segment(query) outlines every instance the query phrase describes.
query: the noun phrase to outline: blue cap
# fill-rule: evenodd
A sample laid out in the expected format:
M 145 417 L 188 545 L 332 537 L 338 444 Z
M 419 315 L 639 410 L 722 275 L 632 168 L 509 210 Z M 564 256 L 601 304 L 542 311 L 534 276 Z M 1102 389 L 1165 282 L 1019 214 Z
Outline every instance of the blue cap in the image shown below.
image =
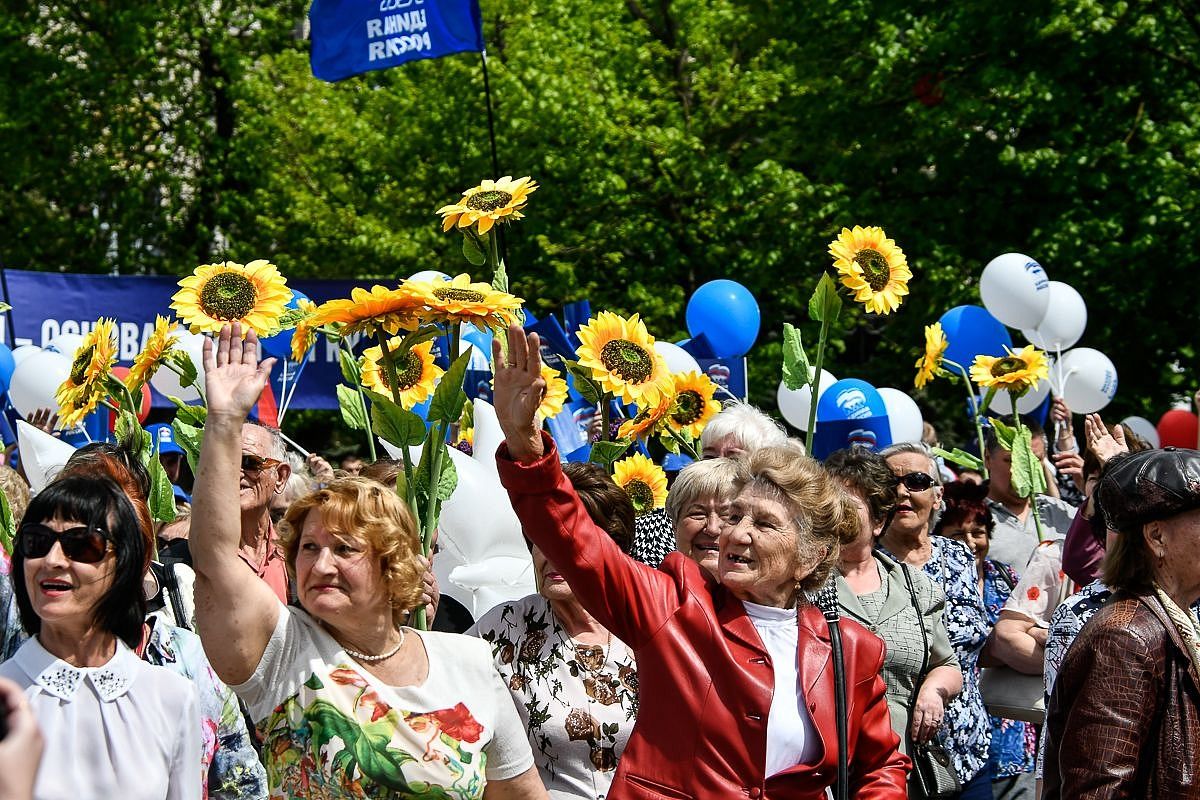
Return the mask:
M 173 453 L 184 454 L 183 449 L 177 444 L 174 430 L 170 424 L 162 423 L 146 426 L 145 430 L 153 436 L 153 441 L 157 447 L 160 454 Z
M 180 486 L 172 484 L 173 496 L 178 500 L 190 503 L 191 499 L 190 495 L 183 489 Z

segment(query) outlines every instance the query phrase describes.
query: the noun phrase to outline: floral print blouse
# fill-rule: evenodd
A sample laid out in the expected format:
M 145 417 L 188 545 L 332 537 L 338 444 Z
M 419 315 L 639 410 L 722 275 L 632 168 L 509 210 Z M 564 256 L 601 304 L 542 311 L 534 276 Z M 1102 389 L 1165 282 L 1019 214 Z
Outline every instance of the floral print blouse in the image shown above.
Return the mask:
M 1009 777 L 1033 771 L 1038 739 L 1036 727 L 1029 723 L 997 717 L 993 715 L 990 719 L 992 724 L 992 740 L 989 753 L 989 759 L 995 778 Z M 983 563 L 984 572 L 983 593 L 989 627 L 994 627 L 1000 614 L 1018 582 L 1017 574 L 1009 565 L 986 558 Z
M 633 728 L 638 708 L 637 677 L 634 653 L 618 639 L 612 637 L 607 646 L 575 644 L 543 596 L 536 594 L 496 607 L 483 616 L 469 633 L 479 636 L 491 646 L 496 667 L 507 684 L 526 728 L 534 751 L 534 759 L 551 799 L 590 798 L 601 800 L 607 796 L 617 764 Z
M 979 655 L 990 631 L 985 610 L 977 586 L 977 572 L 974 558 L 965 545 L 941 536 L 931 536 L 932 554 L 921 570 L 947 595 L 943 620 L 963 674 L 963 688 L 959 695 L 947 706 L 943 725 L 938 734 L 939 739 L 950 754 L 960 780 L 964 784 L 975 777 L 987 765 L 991 740 L 991 721 L 984 707 L 979 687 Z M 899 563 L 900 559 L 881 546 L 883 553 Z

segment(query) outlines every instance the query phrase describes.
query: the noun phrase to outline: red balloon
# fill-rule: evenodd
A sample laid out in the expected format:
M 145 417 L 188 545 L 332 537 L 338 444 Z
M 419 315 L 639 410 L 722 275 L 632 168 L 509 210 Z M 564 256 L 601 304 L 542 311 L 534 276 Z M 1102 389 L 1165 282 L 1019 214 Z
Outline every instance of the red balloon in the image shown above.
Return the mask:
M 1200 420 L 1195 413 L 1181 409 L 1172 409 L 1163 414 L 1156 427 L 1160 438 L 1161 447 L 1173 446 L 1181 448 L 1196 448 L 1198 431 L 1200 427 Z
M 140 401 L 137 416 L 139 422 L 144 422 L 149 415 L 151 408 L 151 393 L 148 385 L 143 384 L 141 390 Z M 129 374 L 129 368 L 122 366 L 117 366 L 112 369 L 113 375 L 120 380 L 124 380 Z M 110 415 L 110 432 L 114 428 L 116 419 L 114 415 Z

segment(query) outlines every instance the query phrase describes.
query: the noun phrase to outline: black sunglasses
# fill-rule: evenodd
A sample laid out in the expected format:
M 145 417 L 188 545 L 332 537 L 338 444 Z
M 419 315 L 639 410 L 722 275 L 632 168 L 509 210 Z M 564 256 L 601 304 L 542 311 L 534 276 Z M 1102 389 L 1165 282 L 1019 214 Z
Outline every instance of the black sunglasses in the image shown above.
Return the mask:
M 47 556 L 56 542 L 60 543 L 63 553 L 72 560 L 82 563 L 96 563 L 103 560 L 110 547 L 107 532 L 101 529 L 82 526 L 70 528 L 63 531 L 57 531 L 41 523 L 31 523 L 21 527 L 18 532 L 18 542 L 22 555 L 26 558 L 35 559 Z
M 896 485 L 904 485 L 907 490 L 915 493 L 927 491 L 935 484 L 934 478 L 928 474 L 923 472 L 913 472 L 900 476 L 896 476 L 894 480 Z
M 241 470 L 248 473 L 258 473 L 264 470 L 278 466 L 281 462 L 275 459 L 267 458 L 252 454 L 242 454 L 240 465 Z

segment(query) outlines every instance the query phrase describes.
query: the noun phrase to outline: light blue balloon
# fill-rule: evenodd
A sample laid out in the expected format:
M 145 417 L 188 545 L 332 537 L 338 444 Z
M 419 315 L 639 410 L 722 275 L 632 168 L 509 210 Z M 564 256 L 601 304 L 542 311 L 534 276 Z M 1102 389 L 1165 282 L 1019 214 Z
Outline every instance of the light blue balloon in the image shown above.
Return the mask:
M 686 311 L 687 328 L 693 338 L 705 335 L 717 358 L 743 357 L 756 342 L 761 322 L 759 305 L 753 295 L 742 284 L 726 279 L 718 279 L 701 285 L 690 298 Z
M 15 369 L 15 360 L 11 349 L 5 343 L 0 343 L 0 393 L 7 392 L 12 375 Z
M 291 343 L 293 330 L 285 330 L 273 336 L 260 340 L 260 344 L 265 354 L 278 358 L 291 360 Z M 299 308 L 299 302 L 303 300 L 307 301 L 311 298 L 298 290 L 293 289 L 291 298 L 286 305 L 286 309 L 293 310 Z

